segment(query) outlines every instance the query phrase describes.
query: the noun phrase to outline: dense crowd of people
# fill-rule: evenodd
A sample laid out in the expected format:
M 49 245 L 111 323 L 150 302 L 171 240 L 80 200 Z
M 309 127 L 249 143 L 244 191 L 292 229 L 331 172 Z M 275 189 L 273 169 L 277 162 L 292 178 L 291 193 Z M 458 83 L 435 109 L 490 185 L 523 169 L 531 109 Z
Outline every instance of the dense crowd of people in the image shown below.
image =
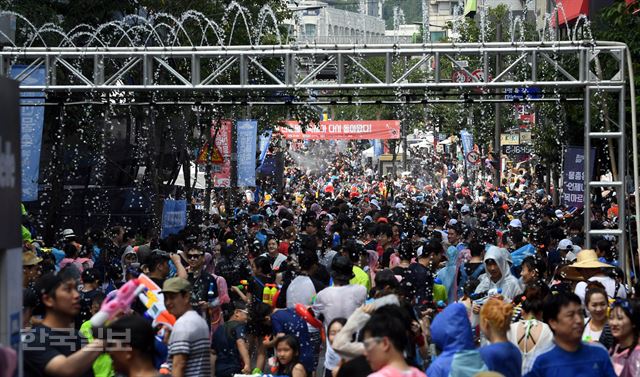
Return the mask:
M 582 211 L 553 205 L 551 197 L 524 168 L 497 185 L 468 185 L 455 174 L 455 165 L 440 164 L 435 185 L 411 176 L 378 179 L 349 152 L 337 156 L 324 170 L 311 172 L 292 165 L 285 173 L 286 183 L 281 193 L 264 190 L 258 195 L 243 195 L 231 210 L 219 205 L 211 216 L 163 239 L 117 226 L 76 235 L 72 229 L 63 230 L 59 244 L 47 249 L 34 235 L 26 240 L 23 256 L 24 290 L 23 328 L 24 368 L 26 376 L 226 376 L 260 374 L 300 377 L 352 377 L 541 376 L 640 376 L 640 303 L 637 289 L 619 266 L 615 238 L 592 238 L 593 249 L 586 249 Z M 162 290 L 157 296 L 176 321 L 172 324 L 152 322 L 154 315 L 137 297 L 99 326 L 95 321 L 107 298 L 124 295 L 124 287 L 144 274 Z M 592 229 L 614 228 L 617 222 L 616 197 L 603 196 L 594 201 Z M 635 272 L 639 261 L 630 261 Z

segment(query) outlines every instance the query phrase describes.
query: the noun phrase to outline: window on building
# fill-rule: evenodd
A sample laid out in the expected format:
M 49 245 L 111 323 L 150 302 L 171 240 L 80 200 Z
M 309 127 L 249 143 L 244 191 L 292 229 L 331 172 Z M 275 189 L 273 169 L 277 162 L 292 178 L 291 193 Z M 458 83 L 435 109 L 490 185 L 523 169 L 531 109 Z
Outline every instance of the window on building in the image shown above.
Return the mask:
M 452 8 L 450 3 L 448 2 L 442 2 L 438 3 L 438 14 L 441 15 L 447 15 L 451 14 L 451 10 Z
M 316 25 L 314 24 L 305 24 L 305 35 L 308 37 L 315 37 L 316 35 Z

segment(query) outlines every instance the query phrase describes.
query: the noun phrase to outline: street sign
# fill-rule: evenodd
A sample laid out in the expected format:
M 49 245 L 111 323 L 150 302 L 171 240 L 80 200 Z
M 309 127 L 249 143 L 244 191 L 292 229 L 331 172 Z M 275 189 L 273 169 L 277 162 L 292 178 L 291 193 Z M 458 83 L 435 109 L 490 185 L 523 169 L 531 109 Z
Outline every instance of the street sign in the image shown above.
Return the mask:
M 529 145 L 503 145 L 502 148 L 503 153 L 512 155 L 519 154 L 530 154 L 534 152 L 533 146 Z
M 475 151 L 472 151 L 467 154 L 466 158 L 469 163 L 476 164 L 480 163 L 480 161 L 481 157 L 479 153 Z
M 460 60 L 462 61 L 455 61 L 452 65 L 454 69 L 457 68 L 466 68 L 469 66 L 468 61 L 464 60 Z
M 538 87 L 520 87 L 516 88 L 505 88 L 505 94 L 504 98 L 508 100 L 520 99 L 521 100 L 527 98 L 536 99 L 541 97 L 541 89 Z
M 208 163 L 207 158 L 209 157 L 211 148 L 207 142 L 196 159 L 196 163 L 200 164 L 204 164 Z M 218 147 L 214 145 L 213 150 L 210 157 L 210 162 L 214 164 L 221 164 L 225 161 Z
M 522 131 L 524 132 L 520 132 L 520 143 L 531 143 L 532 139 L 532 133 L 528 131 Z
M 535 124 L 535 113 L 530 113 L 528 114 L 520 114 L 518 118 L 520 122 L 521 123 L 527 125 L 531 125 Z
M 511 134 L 506 133 L 502 133 L 500 139 L 501 145 L 519 145 L 520 143 L 520 138 L 519 134 L 515 133 Z
M 485 82 L 485 78 L 484 71 L 481 69 L 477 69 L 472 72 L 472 76 L 476 78 L 481 82 Z
M 458 83 L 471 82 L 472 80 L 468 73 L 466 71 L 462 70 L 457 70 L 453 72 L 452 77 L 452 82 Z

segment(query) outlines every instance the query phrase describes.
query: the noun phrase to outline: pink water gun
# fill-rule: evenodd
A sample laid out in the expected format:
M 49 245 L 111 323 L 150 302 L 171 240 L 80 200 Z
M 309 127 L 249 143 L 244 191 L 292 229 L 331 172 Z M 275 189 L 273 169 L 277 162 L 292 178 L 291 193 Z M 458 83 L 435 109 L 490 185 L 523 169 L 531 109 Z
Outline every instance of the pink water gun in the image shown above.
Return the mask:
M 138 279 L 131 279 L 116 291 L 111 291 L 106 297 L 102 303 L 100 309 L 90 320 L 92 327 L 99 327 L 109 320 L 113 319 L 118 314 L 130 308 L 131 305 L 138 295 L 144 291 L 146 287 L 140 283 Z

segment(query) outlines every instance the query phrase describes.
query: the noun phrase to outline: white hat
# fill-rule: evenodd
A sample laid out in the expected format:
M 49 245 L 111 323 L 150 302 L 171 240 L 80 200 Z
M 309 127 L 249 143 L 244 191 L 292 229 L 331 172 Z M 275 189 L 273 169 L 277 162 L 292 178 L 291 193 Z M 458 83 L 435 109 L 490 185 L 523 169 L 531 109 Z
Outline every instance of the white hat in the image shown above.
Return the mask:
M 395 206 L 396 209 L 401 209 L 399 210 L 405 209 L 405 206 L 401 203 L 396 203 Z
M 559 242 L 558 246 L 558 250 L 568 250 L 574 254 L 574 255 L 580 252 L 581 248 L 578 246 L 574 245 L 572 241 L 569 239 L 564 239 Z
M 379 200 L 373 199 L 370 202 L 370 204 L 374 206 L 379 210 L 380 208 L 378 201 Z
M 66 239 L 76 237 L 76 236 L 73 230 L 71 229 L 64 229 L 62 232 L 62 237 Z
M 455 219 L 450 219 L 448 223 L 448 225 L 455 225 L 459 222 Z
M 522 224 L 520 220 L 518 219 L 514 219 L 510 221 L 509 226 L 509 227 L 518 228 L 522 228 Z
M 471 212 L 470 207 L 466 204 L 462 206 L 461 211 L 463 213 L 467 212 Z
M 564 216 L 564 212 L 562 210 L 558 209 L 555 212 L 556 217 L 561 218 L 565 217 Z

